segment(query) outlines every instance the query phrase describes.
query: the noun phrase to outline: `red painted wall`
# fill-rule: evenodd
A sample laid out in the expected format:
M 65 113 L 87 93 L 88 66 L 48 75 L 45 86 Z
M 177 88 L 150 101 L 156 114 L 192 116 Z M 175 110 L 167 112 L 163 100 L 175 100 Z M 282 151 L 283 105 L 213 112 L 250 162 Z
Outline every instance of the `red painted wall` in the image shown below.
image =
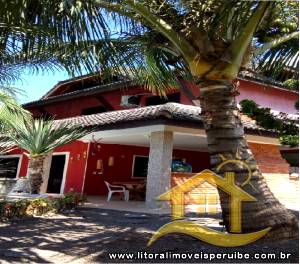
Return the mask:
M 143 147 L 131 146 L 112 144 L 91 144 L 88 160 L 87 170 L 84 189 L 84 193 L 91 195 L 105 195 L 107 191 L 104 180 L 110 183 L 123 181 L 126 182 L 135 182 L 143 179 L 132 178 L 132 173 L 133 159 L 134 155 L 149 156 L 149 147 Z M 191 164 L 194 172 L 198 172 L 210 166 L 208 153 L 197 152 L 193 151 L 175 150 L 173 152 L 173 157 L 180 158 L 185 158 L 187 162 Z M 96 166 L 99 159 L 103 160 L 103 174 L 101 170 L 97 170 Z M 108 160 L 110 156 L 114 157 L 114 166 L 108 166 Z
M 298 113 L 294 106 L 295 103 L 298 99 L 298 94 L 294 92 L 276 88 L 274 87 L 256 83 L 248 81 L 240 80 L 239 89 L 240 94 L 237 98 L 238 102 L 244 99 L 250 99 L 254 101 L 258 104 L 263 107 L 267 107 L 281 112 L 292 114 Z
M 81 110 L 84 108 L 89 107 L 93 107 L 99 105 L 99 104 L 95 98 L 87 97 L 82 97 L 84 98 L 80 98 L 62 102 L 59 102 L 52 104 L 43 107 L 44 111 L 48 112 L 49 113 L 55 117 L 55 119 L 59 119 L 81 115 Z M 42 112 L 36 111 L 35 110 L 34 114 L 38 114 Z
M 106 100 L 107 104 L 111 105 L 114 110 L 127 109 L 124 107 L 120 106 L 121 98 L 122 95 L 128 95 L 141 94 L 141 106 L 145 106 L 146 97 L 152 96 L 152 94 L 148 91 L 138 87 L 133 87 L 129 88 L 99 93 L 98 95 L 83 97 L 62 102 L 56 102 L 40 107 L 32 107 L 28 109 L 36 115 L 39 115 L 43 113 L 41 109 L 55 116 L 56 119 L 71 117 L 81 115 L 82 109 L 101 105 L 100 101 L 96 98 L 100 96 Z M 268 86 L 251 81 L 239 80 L 239 88 L 240 94 L 237 98 L 238 102 L 244 99 L 249 99 L 253 100 L 263 107 L 269 107 L 275 110 L 293 114 L 297 112 L 294 106 L 295 103 L 298 99 L 298 94 L 294 92 L 276 88 L 272 86 Z M 199 97 L 199 89 L 196 85 L 185 81 L 184 84 L 191 90 L 195 97 Z M 185 95 L 184 93 L 181 93 L 180 103 L 191 105 L 192 103 Z M 169 93 L 177 92 L 177 90 L 173 90 Z
M 114 110 L 118 110 L 127 109 L 127 108 L 120 106 L 121 100 L 122 95 L 127 95 L 142 94 L 149 93 L 150 96 L 152 96 L 150 92 L 142 89 L 138 87 L 133 87 L 129 89 L 123 89 L 107 92 L 103 92 L 98 95 L 90 96 L 82 97 L 65 101 L 60 102 L 56 102 L 40 107 L 41 108 L 55 117 L 55 119 L 59 119 L 77 116 L 80 116 L 83 109 L 97 106 L 101 105 L 100 101 L 97 98 L 97 96 L 100 96 L 105 99 L 107 103 L 111 105 Z M 35 115 L 43 114 L 38 107 L 32 107 L 28 109 Z
M 28 158 L 27 156 L 22 150 L 18 149 L 15 149 L 11 151 L 10 152 L 11 155 L 20 154 L 22 155 L 21 160 L 21 165 L 19 173 L 19 177 L 25 177 L 27 173 L 28 162 Z
M 77 141 L 56 149 L 54 153 L 65 152 L 69 152 L 69 157 L 64 191 L 65 193 L 70 191 L 81 192 L 91 195 L 105 195 L 107 192 L 104 180 L 111 183 L 123 181 L 127 182 L 143 180 L 138 178 L 132 178 L 132 168 L 134 155 L 149 156 L 149 147 L 130 146 L 113 144 L 98 144 L 90 143 L 90 147 L 88 152 L 88 143 L 84 143 L 80 141 Z M 261 170 L 265 173 L 288 173 L 289 164 L 281 157 L 278 147 L 273 145 L 249 143 L 250 148 L 251 148 Z M 192 165 L 194 174 L 210 167 L 209 154 L 205 152 L 190 151 L 174 149 L 173 152 L 173 158 L 187 159 L 185 160 Z M 26 176 L 28 163 L 28 158 L 21 150 L 14 150 L 10 154 L 22 154 L 22 164 L 20 170 L 19 177 Z M 97 170 L 97 160 L 102 160 L 103 164 L 103 170 Z M 114 157 L 114 165 L 109 167 L 108 162 L 110 156 Z
M 76 192 L 82 192 L 83 185 L 86 165 L 87 160 L 88 144 L 89 143 L 84 143 L 80 141 L 76 141 L 69 144 L 63 146 L 56 149 L 55 152 L 69 152 L 69 157 L 65 184 L 64 193 L 72 191 L 72 190 Z
M 65 152 L 69 152 L 69 160 L 66 161 L 68 165 L 67 170 L 65 185 L 64 192 L 68 192 L 72 190 L 76 192 L 82 192 L 83 185 L 85 172 L 86 163 L 87 159 L 88 143 L 84 143 L 80 141 L 76 141 L 71 143 L 55 149 L 54 153 Z M 23 150 L 17 149 L 10 152 L 11 155 L 16 154 L 22 154 L 22 161 L 19 176 L 21 177 L 25 177 L 27 173 L 28 163 L 28 159 Z

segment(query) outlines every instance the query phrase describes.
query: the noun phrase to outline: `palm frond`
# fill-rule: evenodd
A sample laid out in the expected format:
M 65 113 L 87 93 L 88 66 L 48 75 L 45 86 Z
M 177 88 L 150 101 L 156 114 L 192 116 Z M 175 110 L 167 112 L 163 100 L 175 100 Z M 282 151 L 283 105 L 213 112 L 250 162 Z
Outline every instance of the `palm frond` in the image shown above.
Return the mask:
M 299 40 L 296 38 L 291 38 L 277 46 L 272 47 L 263 54 L 255 58 L 254 63 L 254 68 L 259 72 L 280 81 L 282 81 L 288 78 L 293 78 L 298 79 L 298 74 L 299 60 Z M 274 8 L 270 9 L 263 22 L 256 34 L 255 46 L 260 46 L 264 44 L 269 43 L 282 37 L 290 34 L 299 31 L 299 11 L 298 2 L 294 1 L 278 1 Z
M 5 1 L 0 12 L 0 59 L 0 83 L 12 81 L 19 77 L 20 71 L 25 67 L 31 67 L 34 73 L 40 69 L 53 70 L 57 67 L 64 67 L 72 75 L 79 75 L 83 73 L 100 72 L 105 75 L 124 74 L 138 80 L 143 80 L 150 89 L 163 90 L 168 85 L 176 85 L 176 78 L 189 74 L 189 64 L 180 48 L 180 40 L 196 51 L 198 60 L 213 66 L 224 62 L 223 56 L 231 45 L 238 37 L 253 14 L 260 1 L 224 0 L 205 0 L 201 1 L 189 0 L 182 1 L 168 0 L 135 1 L 131 0 L 122 1 L 118 0 L 56 1 L 43 0 L 39 1 L 30 0 L 28 1 Z M 294 11 L 297 4 L 289 4 L 293 1 L 274 1 L 270 6 L 267 13 L 256 30 L 254 46 L 264 42 L 263 37 L 268 36 L 274 38 L 286 33 L 283 28 L 277 25 L 276 14 L 280 13 L 281 25 L 293 24 L 298 11 Z M 298 56 L 290 42 L 279 46 L 275 49 L 268 50 L 256 63 L 263 72 L 275 72 L 281 63 L 297 65 L 293 56 Z M 177 36 L 176 41 L 160 30 L 159 23 L 166 23 L 167 27 Z M 135 7 L 139 5 L 155 19 L 149 20 Z M 298 25 L 293 29 L 298 30 Z M 230 59 L 225 63 L 230 63 Z
M 276 47 L 272 48 L 265 52 L 262 56 L 257 58 L 255 64 L 255 69 L 259 72 L 267 76 L 279 81 L 283 81 L 286 79 L 291 78 L 298 79 L 299 73 L 297 69 L 299 68 L 299 54 L 298 39 L 293 39 Z
M 138 83 L 143 85 L 158 94 L 162 94 L 166 91 L 162 91 L 172 86 L 178 86 L 177 79 L 189 76 L 188 68 L 183 59 L 175 54 L 163 41 L 158 41 L 160 36 L 152 33 L 142 35 L 125 37 L 121 39 L 109 39 L 89 42 L 89 49 L 83 53 L 82 49 L 68 44 L 62 46 L 59 52 L 54 53 L 58 61 L 74 75 L 80 75 L 84 72 L 95 72 L 101 73 L 101 76 L 107 80 L 112 79 L 116 76 L 122 76 L 134 80 Z M 77 64 L 83 65 L 80 69 L 73 66 Z M 68 57 L 67 64 L 64 58 L 66 55 Z
M 67 144 L 86 135 L 90 131 L 75 125 L 70 125 L 62 124 L 56 127 L 53 120 L 34 119 L 31 117 L 29 121 L 23 118 L 17 117 L 17 118 L 9 122 L 8 126 L 9 130 L 9 134 L 7 136 L 8 140 L 12 142 L 20 148 L 25 150 L 29 152 L 30 156 L 37 156 L 44 155 L 50 152 L 56 148 L 63 145 Z
M 11 120 L 18 116 L 24 118 L 22 119 L 27 120 L 29 116 L 29 112 L 21 107 L 17 102 L 14 97 L 10 94 L 9 93 L 0 91 L 0 125 L 3 129 L 3 126 Z
M 5 153 L 12 150 L 14 146 L 13 142 L 9 140 L 7 136 L 9 132 L 8 124 L 17 117 L 21 117 L 24 120 L 28 120 L 30 114 L 17 103 L 14 96 L 14 92 L 19 92 L 13 88 L 1 87 L 5 91 L 0 91 L 0 153 Z

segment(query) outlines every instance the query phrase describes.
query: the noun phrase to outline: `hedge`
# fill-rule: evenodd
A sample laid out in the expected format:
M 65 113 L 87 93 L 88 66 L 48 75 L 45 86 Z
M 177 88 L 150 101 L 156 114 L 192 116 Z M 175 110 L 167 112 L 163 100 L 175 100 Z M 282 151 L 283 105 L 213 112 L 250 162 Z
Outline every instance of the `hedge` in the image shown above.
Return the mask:
M 69 210 L 75 209 L 78 205 L 83 203 L 86 201 L 85 197 L 80 194 L 76 193 L 68 193 L 60 198 L 56 198 L 49 196 L 46 198 L 26 199 L 16 200 L 17 201 L 4 200 L 0 201 L 0 219 L 4 220 L 29 216 L 39 216 L 50 213 L 57 213 Z

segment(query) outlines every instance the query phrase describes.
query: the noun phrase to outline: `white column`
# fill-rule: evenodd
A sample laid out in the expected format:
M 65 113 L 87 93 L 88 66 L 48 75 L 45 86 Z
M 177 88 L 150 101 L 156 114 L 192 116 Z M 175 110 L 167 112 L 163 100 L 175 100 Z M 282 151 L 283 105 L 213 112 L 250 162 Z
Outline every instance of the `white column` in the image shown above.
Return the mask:
M 161 131 L 157 132 L 152 132 L 150 139 L 150 149 L 148 167 L 147 181 L 146 192 L 146 203 L 148 207 L 154 208 L 158 208 L 162 206 L 164 202 L 158 202 L 156 199 L 157 197 L 170 189 L 171 185 L 171 167 L 173 147 L 173 133 L 168 131 Z

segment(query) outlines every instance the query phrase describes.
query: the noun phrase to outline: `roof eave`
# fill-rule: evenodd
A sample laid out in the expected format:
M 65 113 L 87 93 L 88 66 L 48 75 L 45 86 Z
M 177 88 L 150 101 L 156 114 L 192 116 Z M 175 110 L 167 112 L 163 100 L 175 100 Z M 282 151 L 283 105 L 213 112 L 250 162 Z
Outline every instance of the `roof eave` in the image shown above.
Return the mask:
M 74 99 L 92 95 L 99 93 L 99 91 L 104 92 L 112 91 L 115 90 L 132 86 L 134 83 L 131 81 L 122 81 L 118 82 L 115 82 L 110 84 L 95 86 L 91 88 L 80 91 L 77 91 L 70 93 L 67 94 L 54 96 L 47 98 L 31 102 L 21 105 L 25 108 L 28 108 L 38 106 L 42 106 L 50 104 L 54 102 L 59 102 L 71 99 Z

